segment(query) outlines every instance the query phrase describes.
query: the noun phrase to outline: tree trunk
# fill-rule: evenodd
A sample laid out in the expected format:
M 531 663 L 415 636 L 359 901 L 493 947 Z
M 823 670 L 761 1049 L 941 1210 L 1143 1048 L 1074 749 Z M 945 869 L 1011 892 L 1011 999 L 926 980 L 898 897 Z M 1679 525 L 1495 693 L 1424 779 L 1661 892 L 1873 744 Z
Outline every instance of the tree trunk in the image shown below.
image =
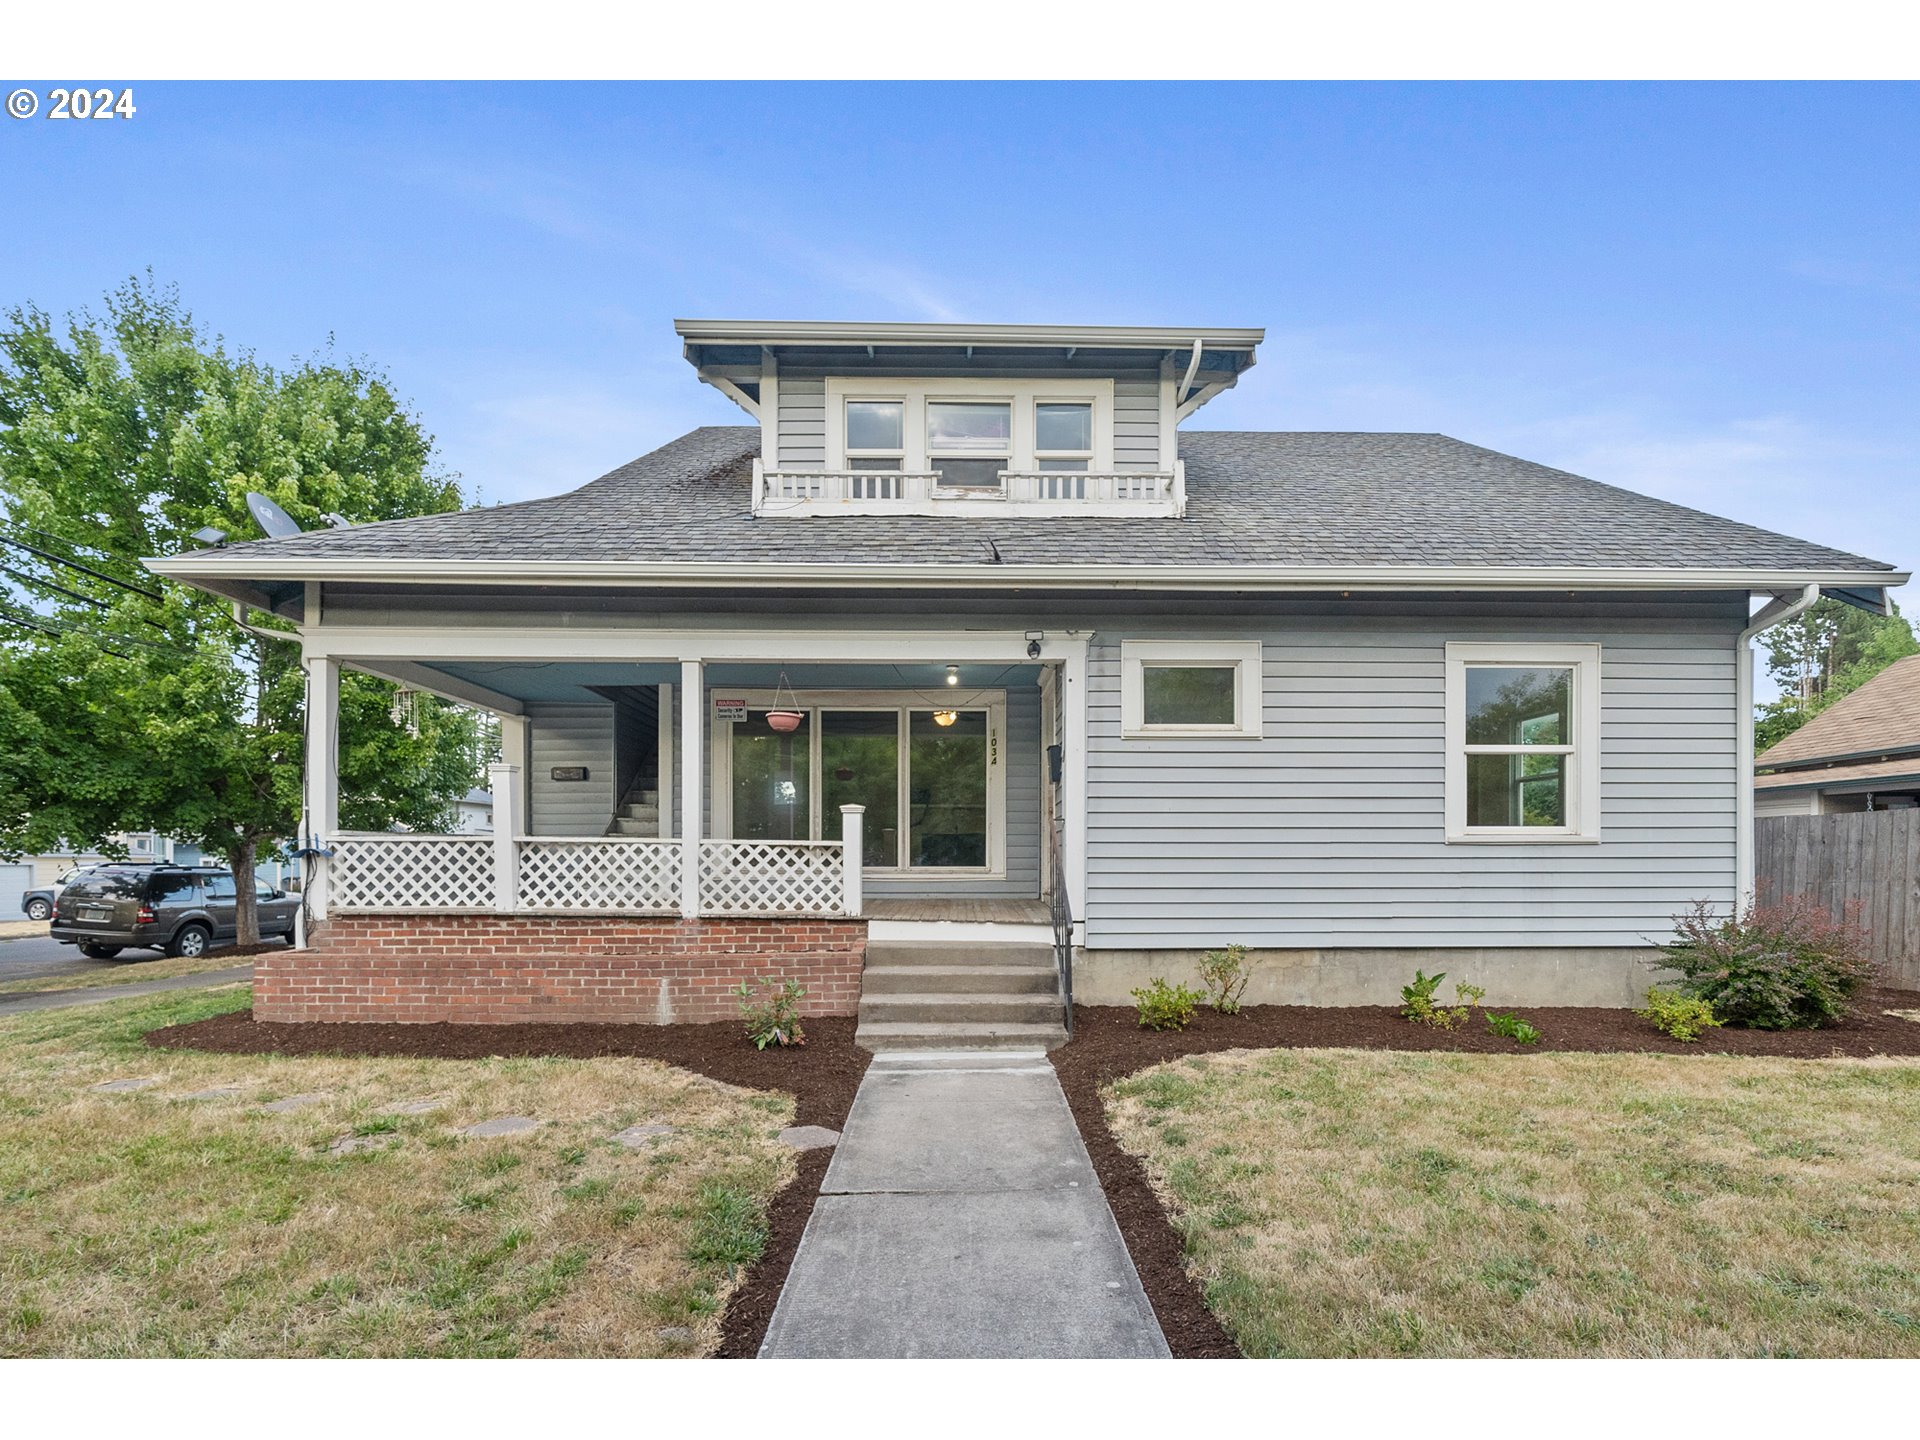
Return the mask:
M 251 837 L 243 837 L 230 849 L 229 860 L 236 887 L 236 930 L 235 943 L 240 946 L 258 945 L 260 936 L 255 877 L 257 842 Z

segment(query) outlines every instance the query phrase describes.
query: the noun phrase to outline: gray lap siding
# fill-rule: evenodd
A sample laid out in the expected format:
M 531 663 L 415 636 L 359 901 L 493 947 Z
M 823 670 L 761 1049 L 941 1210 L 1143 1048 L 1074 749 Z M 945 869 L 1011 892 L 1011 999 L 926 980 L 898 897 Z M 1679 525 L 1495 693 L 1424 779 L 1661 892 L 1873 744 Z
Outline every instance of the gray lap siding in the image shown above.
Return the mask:
M 1263 738 L 1122 740 L 1120 640 L 1134 634 L 1173 638 L 1176 632 L 1100 630 L 1089 653 L 1086 943 L 1092 948 L 1179 948 L 1241 942 L 1254 947 L 1636 946 L 1669 933 L 1671 916 L 1699 897 L 1725 906 L 1735 889 L 1735 627 L 1689 616 L 1682 629 L 1660 622 L 1602 620 L 1589 629 L 1456 619 L 1416 621 L 1314 619 L 1259 628 L 1193 626 L 1190 637 L 1263 639 Z M 1445 648 L 1448 639 L 1601 644 L 1601 838 L 1598 844 L 1448 844 L 1445 840 Z

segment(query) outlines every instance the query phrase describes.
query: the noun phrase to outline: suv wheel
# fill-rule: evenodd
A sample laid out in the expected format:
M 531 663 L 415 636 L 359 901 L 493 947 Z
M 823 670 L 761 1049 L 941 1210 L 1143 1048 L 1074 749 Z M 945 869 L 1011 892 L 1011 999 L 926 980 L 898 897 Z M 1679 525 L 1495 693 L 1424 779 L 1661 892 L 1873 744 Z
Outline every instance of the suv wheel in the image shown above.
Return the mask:
M 196 923 L 183 926 L 175 934 L 167 947 L 167 955 L 175 957 L 196 958 L 207 953 L 211 939 L 211 931 L 203 925 Z
M 28 918 L 35 921 L 45 921 L 50 919 L 53 911 L 53 905 L 43 897 L 36 897 L 27 904 L 26 913 Z
M 117 956 L 121 951 L 122 947 L 118 946 L 83 943 L 78 946 L 82 953 L 90 958 L 101 959 L 111 959 Z

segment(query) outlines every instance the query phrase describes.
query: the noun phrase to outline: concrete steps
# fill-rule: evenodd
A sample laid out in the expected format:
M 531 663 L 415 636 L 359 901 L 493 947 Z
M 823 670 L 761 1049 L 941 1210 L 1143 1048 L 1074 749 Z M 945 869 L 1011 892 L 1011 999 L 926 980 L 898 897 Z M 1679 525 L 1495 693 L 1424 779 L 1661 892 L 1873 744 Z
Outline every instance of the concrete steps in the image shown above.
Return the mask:
M 1026 942 L 878 942 L 869 945 L 855 1042 L 873 1052 L 1046 1050 L 1063 1043 L 1067 1037 L 1052 948 Z
M 659 798 L 657 790 L 630 791 L 618 808 L 606 833 L 610 835 L 646 838 L 658 838 L 660 831 L 660 817 Z

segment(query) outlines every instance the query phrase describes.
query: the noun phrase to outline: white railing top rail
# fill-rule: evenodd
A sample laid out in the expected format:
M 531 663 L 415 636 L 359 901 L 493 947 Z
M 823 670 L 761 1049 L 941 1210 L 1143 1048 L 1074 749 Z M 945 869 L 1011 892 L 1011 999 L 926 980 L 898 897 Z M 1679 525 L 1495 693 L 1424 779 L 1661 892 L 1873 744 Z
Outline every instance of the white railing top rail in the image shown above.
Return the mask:
M 753 473 L 753 510 L 756 515 L 801 517 L 825 514 L 964 514 L 1083 515 L 1089 513 L 1182 516 L 1186 501 L 1184 463 L 1176 460 L 1173 470 L 1076 472 L 1007 470 L 998 473 L 997 484 L 989 486 L 944 486 L 937 472 L 766 469 L 756 458 Z

